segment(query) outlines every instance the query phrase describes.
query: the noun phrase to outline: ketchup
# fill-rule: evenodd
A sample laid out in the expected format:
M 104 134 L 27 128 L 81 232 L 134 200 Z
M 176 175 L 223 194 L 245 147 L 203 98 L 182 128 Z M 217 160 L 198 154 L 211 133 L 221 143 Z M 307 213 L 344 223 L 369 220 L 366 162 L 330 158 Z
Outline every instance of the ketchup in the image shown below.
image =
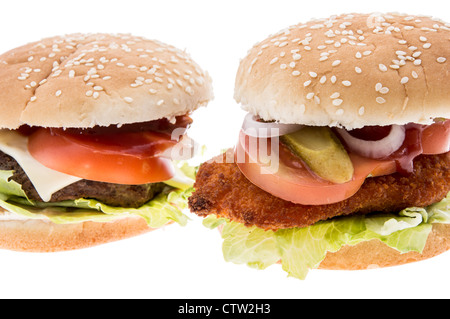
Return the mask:
M 413 161 L 417 156 L 421 155 L 423 151 L 422 142 L 422 134 L 424 130 L 427 126 L 412 123 L 408 123 L 405 128 L 405 139 L 401 147 L 396 151 L 387 157 L 387 159 L 395 160 L 398 172 L 405 175 L 413 172 Z
M 396 164 L 397 172 L 405 175 L 413 172 L 413 160 L 423 152 L 422 141 L 422 133 L 428 125 L 423 125 L 411 123 L 405 125 L 405 138 L 403 143 L 400 148 L 382 160 L 393 160 Z M 367 141 L 376 141 L 388 136 L 393 126 L 365 126 L 365 127 L 348 131 L 351 135 L 359 139 Z

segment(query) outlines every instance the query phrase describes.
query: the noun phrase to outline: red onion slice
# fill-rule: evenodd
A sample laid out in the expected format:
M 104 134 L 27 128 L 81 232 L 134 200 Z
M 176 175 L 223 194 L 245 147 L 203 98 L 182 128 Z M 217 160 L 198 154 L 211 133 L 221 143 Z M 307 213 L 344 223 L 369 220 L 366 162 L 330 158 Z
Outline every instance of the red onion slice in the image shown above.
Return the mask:
M 373 141 L 364 140 L 357 138 L 353 136 L 347 131 L 343 129 L 339 129 L 337 130 L 340 135 L 344 140 L 350 150 L 360 155 L 370 158 L 376 159 L 380 159 L 388 156 L 397 150 L 401 147 L 405 139 L 405 127 L 400 125 L 392 125 L 389 134 L 385 137 L 379 140 Z
M 292 133 L 299 130 L 303 125 L 297 124 L 285 124 L 274 122 L 262 122 L 257 120 L 256 116 L 248 113 L 245 117 L 242 127 L 243 132 L 247 135 L 255 137 L 266 138 L 274 137 Z

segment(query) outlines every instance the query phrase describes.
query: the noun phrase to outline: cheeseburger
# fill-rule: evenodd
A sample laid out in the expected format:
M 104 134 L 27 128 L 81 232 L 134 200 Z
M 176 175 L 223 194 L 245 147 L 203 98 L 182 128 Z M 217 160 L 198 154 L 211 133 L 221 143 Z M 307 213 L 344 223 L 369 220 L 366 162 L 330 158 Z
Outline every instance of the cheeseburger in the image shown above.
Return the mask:
M 28 251 L 56 251 L 83 248 L 140 234 L 173 222 L 185 225 L 187 217 L 182 213 L 192 186 L 195 170 L 185 162 L 193 150 L 193 142 L 184 134 L 193 121 L 188 115 L 197 108 L 205 105 L 212 97 L 210 77 L 184 52 L 164 43 L 124 34 L 73 34 L 49 38 L 22 46 L 0 55 L 0 208 L 0 248 Z
M 235 99 L 247 112 L 236 147 L 200 167 L 189 204 L 192 211 L 205 219 L 204 224 L 210 227 L 220 227 L 224 241 L 223 250 L 226 260 L 262 269 L 278 262 L 290 276 L 304 279 L 310 269 L 362 269 L 391 266 L 426 259 L 447 251 L 450 246 L 450 109 L 448 105 L 450 98 L 450 24 L 429 17 L 394 14 L 346 14 L 299 24 L 287 28 L 255 45 L 240 63 L 235 84 Z

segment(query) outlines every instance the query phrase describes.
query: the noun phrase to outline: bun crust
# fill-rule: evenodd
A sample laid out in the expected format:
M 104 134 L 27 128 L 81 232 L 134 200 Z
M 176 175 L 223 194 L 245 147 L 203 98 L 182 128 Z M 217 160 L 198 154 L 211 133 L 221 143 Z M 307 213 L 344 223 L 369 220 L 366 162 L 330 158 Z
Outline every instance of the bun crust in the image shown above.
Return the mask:
M 285 123 L 327 126 L 340 126 L 350 129 L 370 125 L 405 124 L 411 122 L 429 124 L 436 117 L 450 118 L 449 100 L 450 96 L 450 48 L 448 41 L 450 34 L 450 24 L 428 17 L 393 14 L 348 14 L 314 21 L 289 27 L 255 45 L 241 62 L 237 73 L 235 87 L 235 98 L 245 110 L 257 115 L 267 121 L 274 120 Z
M 433 224 L 432 230 L 428 237 L 426 245 L 422 253 L 415 252 L 401 253 L 378 240 L 373 240 L 360 243 L 354 246 L 344 246 L 339 251 L 332 253 L 327 253 L 326 258 L 320 263 L 319 269 L 346 270 L 357 270 L 395 266 L 427 259 L 436 256 L 449 250 L 450 248 L 450 224 Z
M 207 103 L 212 97 L 211 78 L 190 57 L 187 53 L 176 48 L 158 41 L 122 34 L 71 34 L 49 38 L 22 46 L 0 55 L 0 115 L 0 128 L 14 129 L 23 124 L 47 127 L 92 127 L 96 125 L 104 126 L 148 121 L 186 114 Z
M 36 252 L 51 252 L 72 250 L 90 247 L 135 236 L 154 230 L 148 226 L 143 218 L 134 217 L 120 219 L 112 222 L 87 222 L 72 224 L 56 224 L 49 221 L 29 219 L 30 220 L 8 220 L 0 221 L 0 248 L 19 251 Z

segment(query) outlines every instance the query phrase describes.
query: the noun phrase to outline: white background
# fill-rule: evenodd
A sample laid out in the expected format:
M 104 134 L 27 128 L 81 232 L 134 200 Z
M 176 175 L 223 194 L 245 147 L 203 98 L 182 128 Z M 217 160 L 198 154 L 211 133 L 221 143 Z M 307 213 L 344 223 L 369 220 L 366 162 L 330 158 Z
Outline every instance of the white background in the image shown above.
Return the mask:
M 450 298 L 450 252 L 423 262 L 390 268 L 361 271 L 336 271 L 312 270 L 305 281 L 288 278 L 277 264 L 263 271 L 251 269 L 244 265 L 236 265 L 222 261 L 221 240 L 217 231 L 203 228 L 200 218 L 191 215 L 191 222 L 185 227 L 174 225 L 134 238 L 83 250 L 48 254 L 38 254 L 0 251 L 0 298 L 256 298 Z M 323 18 L 337 13 L 393 11 L 436 16 L 450 22 L 450 11 L 445 1 L 325 1 L 286 1 L 282 0 L 262 1 L 235 0 L 221 1 L 112 1 L 57 1 L 4 1 L 0 10 L 1 52 L 44 37 L 74 32 L 131 33 L 153 39 L 157 39 L 187 50 L 196 62 L 209 72 L 214 82 L 215 100 L 195 114 L 190 136 L 199 142 L 208 145 L 211 154 L 217 153 L 222 149 L 234 146 L 244 113 L 233 100 L 234 78 L 239 61 L 253 44 L 288 26 L 314 18 Z

